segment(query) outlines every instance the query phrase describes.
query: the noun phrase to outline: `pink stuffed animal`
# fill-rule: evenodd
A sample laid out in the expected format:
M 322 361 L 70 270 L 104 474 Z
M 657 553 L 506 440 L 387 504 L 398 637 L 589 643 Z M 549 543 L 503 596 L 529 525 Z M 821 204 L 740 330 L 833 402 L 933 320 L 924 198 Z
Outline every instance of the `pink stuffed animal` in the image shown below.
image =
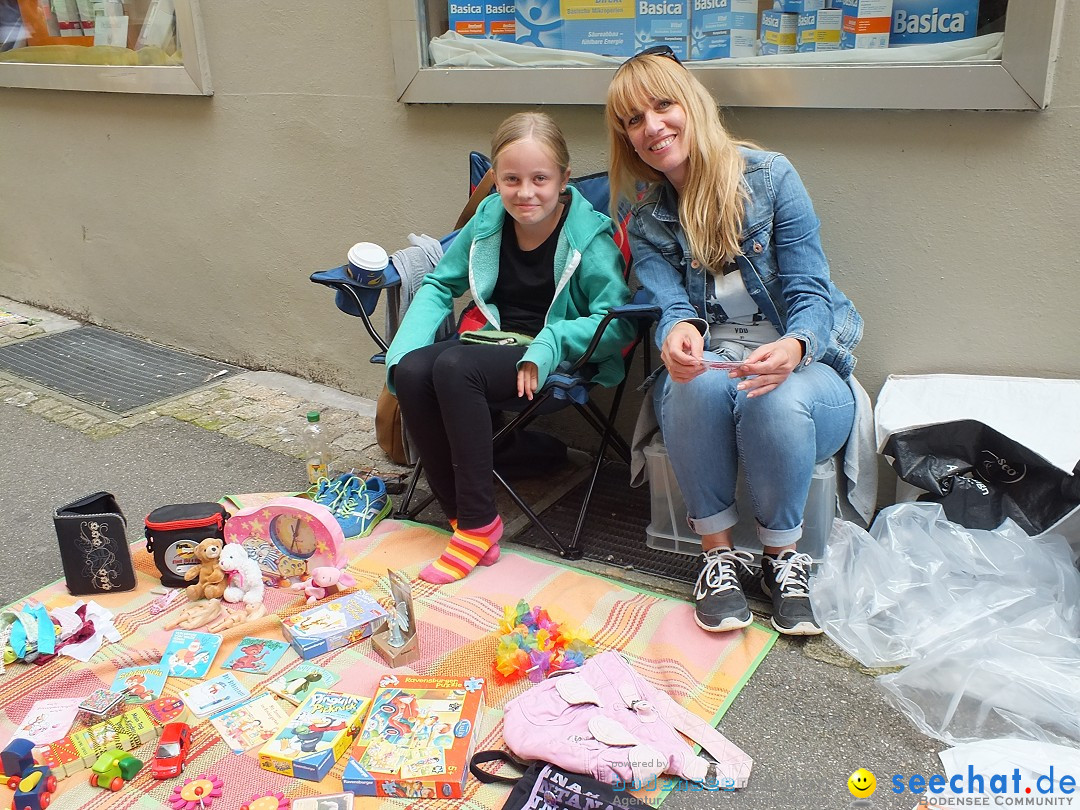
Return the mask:
M 356 586 L 356 580 L 345 571 L 332 566 L 325 566 L 312 569 L 310 579 L 302 582 L 294 583 L 291 587 L 298 590 L 303 590 L 307 596 L 307 603 L 311 604 L 339 589 Z

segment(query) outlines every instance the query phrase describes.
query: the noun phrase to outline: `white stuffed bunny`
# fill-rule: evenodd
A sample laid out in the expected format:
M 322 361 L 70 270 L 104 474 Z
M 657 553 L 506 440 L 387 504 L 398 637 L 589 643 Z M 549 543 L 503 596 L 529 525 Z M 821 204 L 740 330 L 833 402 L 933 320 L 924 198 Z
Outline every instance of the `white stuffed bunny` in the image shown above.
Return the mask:
M 218 564 L 228 574 L 229 584 L 223 595 L 224 601 L 234 603 L 242 602 L 248 605 L 262 604 L 264 596 L 264 585 L 258 564 L 250 558 L 242 545 L 235 543 L 226 543 L 218 559 Z

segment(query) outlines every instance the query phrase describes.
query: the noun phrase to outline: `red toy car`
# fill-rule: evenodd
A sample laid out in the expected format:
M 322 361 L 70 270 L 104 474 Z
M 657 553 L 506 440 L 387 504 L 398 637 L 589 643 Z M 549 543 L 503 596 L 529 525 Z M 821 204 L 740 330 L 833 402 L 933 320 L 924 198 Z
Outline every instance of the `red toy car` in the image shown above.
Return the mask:
M 181 722 L 173 722 L 164 726 L 151 765 L 151 773 L 155 779 L 165 779 L 177 776 L 183 771 L 185 760 L 188 754 L 191 741 L 191 728 L 188 724 Z
M 15 789 L 15 793 L 12 805 L 13 810 L 43 810 L 50 805 L 52 793 L 56 790 L 57 780 L 48 766 L 41 765 L 31 767 L 19 781 Z

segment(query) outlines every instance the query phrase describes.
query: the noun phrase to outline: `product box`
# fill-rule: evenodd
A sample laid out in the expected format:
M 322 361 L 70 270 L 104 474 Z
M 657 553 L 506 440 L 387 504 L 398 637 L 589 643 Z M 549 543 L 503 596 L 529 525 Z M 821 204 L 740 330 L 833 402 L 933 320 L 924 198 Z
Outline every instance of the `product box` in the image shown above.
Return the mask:
M 562 19 L 562 47 L 568 50 L 580 51 L 611 56 L 629 57 L 635 54 L 635 0 L 560 0 L 560 15 Z M 660 0 L 656 0 L 656 5 L 667 5 Z
M 841 49 L 885 48 L 889 47 L 889 37 L 892 21 L 892 10 L 893 0 L 844 0 L 841 40 Z
M 381 679 L 364 726 L 353 747 L 342 777 L 343 788 L 357 795 L 399 798 L 462 798 L 469 770 L 468 764 L 474 751 L 485 702 L 485 680 L 481 677 L 429 677 L 388 674 Z
M 263 769 L 287 776 L 318 782 L 326 776 L 340 757 L 349 747 L 364 720 L 370 702 L 369 698 L 329 691 L 318 691 L 311 694 L 293 713 L 284 727 L 259 752 L 259 764 Z
M 656 45 L 668 45 L 680 60 L 685 61 L 689 58 L 690 0 L 638 0 L 636 19 L 636 40 L 635 53 Z
M 760 41 L 760 54 L 765 55 L 794 53 L 796 49 L 796 37 L 798 22 L 798 15 L 776 11 L 762 11 L 761 16 Z
M 702 60 L 735 57 L 754 56 L 757 33 L 758 0 L 691 0 L 691 33 L 690 60 Z
M 485 33 L 484 3 L 480 0 L 451 0 L 448 4 L 449 16 L 449 30 L 463 36 L 476 37 L 483 37 Z
M 283 619 L 281 632 L 301 658 L 308 659 L 362 640 L 386 628 L 387 611 L 365 591 L 357 591 Z
M 826 8 L 828 4 L 827 0 L 775 0 L 773 10 L 788 13 L 794 13 L 799 14 L 818 10 Z
M 893 0 L 892 23 L 889 47 L 946 42 L 970 38 L 976 35 L 979 7 L 979 0 Z
M 560 0 L 515 0 L 515 20 L 514 41 L 518 43 L 548 48 L 563 48 L 563 19 L 561 15 Z
M 797 52 L 808 52 L 838 50 L 840 46 L 842 22 L 842 11 L 838 9 L 824 9 L 816 11 L 811 11 L 798 15 L 797 39 L 796 48 Z

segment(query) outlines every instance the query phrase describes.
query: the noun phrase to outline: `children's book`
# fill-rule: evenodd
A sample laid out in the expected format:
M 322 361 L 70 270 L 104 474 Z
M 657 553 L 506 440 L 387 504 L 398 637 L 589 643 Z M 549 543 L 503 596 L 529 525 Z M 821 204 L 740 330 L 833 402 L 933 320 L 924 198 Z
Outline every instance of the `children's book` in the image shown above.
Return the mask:
M 354 798 L 353 794 L 345 792 L 343 793 L 327 794 L 293 799 L 291 805 L 292 810 L 353 810 L 354 804 Z
M 230 671 L 181 691 L 177 694 L 193 714 L 199 717 L 207 717 L 250 697 L 250 692 Z
M 297 666 L 268 684 L 265 688 L 297 707 L 306 697 L 314 691 L 327 689 L 339 680 L 339 676 L 322 667 L 308 662 L 300 662 Z
M 167 672 L 161 664 L 149 666 L 136 666 L 119 669 L 110 688 L 113 692 L 126 691 L 129 702 L 151 702 L 160 696 L 167 677 Z
M 462 796 L 484 706 L 485 682 L 482 677 L 429 677 L 387 674 L 380 680 L 366 721 L 354 745 L 343 775 L 343 787 L 358 796 L 409 798 L 458 798 Z
M 273 738 L 259 750 L 259 766 L 277 774 L 314 781 L 321 781 L 333 767 L 338 758 L 348 750 L 363 721 L 370 702 L 370 698 L 329 691 L 315 691 L 307 697 Z
M 234 753 L 242 753 L 270 741 L 288 721 L 289 715 L 270 694 L 265 693 L 211 716 L 210 721 L 219 732 L 226 743 Z
M 285 641 L 248 637 L 244 637 L 222 664 L 222 668 L 254 673 L 268 673 L 289 648 L 289 644 Z
M 162 658 L 162 663 L 169 676 L 185 678 L 201 678 L 206 675 L 222 642 L 222 636 L 215 634 L 183 630 L 174 630 Z
M 55 742 L 64 738 L 68 733 L 80 709 L 83 698 L 71 698 L 46 699 L 37 701 L 31 706 L 22 723 L 13 733 L 12 738 L 30 739 L 36 746 Z

